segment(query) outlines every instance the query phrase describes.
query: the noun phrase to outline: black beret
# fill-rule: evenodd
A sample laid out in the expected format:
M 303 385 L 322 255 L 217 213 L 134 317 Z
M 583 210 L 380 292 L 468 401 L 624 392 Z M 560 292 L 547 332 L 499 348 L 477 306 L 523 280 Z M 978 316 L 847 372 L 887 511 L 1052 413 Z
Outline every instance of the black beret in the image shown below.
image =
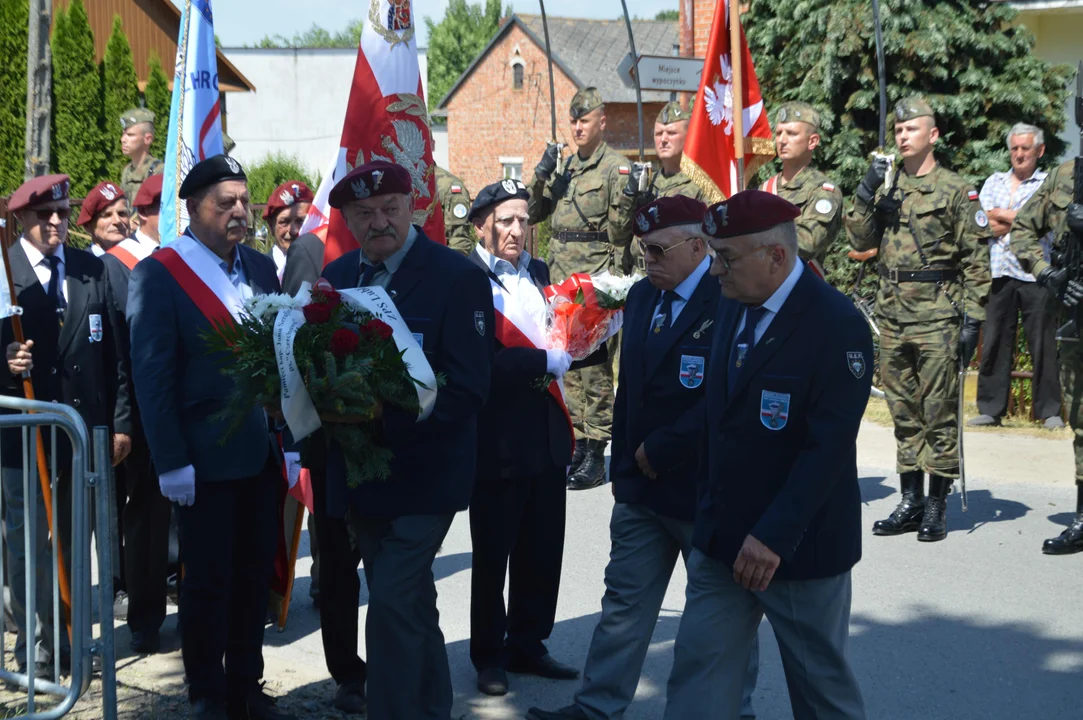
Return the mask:
M 467 218 L 470 222 L 476 217 L 482 214 L 489 208 L 508 200 L 514 199 L 529 200 L 529 193 L 525 185 L 519 180 L 507 179 L 487 186 L 481 190 L 475 198 Z
M 201 190 L 212 185 L 225 181 L 234 180 L 247 181 L 247 177 L 241 165 L 234 159 L 223 154 L 219 154 L 208 158 L 193 166 L 181 185 L 178 195 L 179 199 L 186 199 Z

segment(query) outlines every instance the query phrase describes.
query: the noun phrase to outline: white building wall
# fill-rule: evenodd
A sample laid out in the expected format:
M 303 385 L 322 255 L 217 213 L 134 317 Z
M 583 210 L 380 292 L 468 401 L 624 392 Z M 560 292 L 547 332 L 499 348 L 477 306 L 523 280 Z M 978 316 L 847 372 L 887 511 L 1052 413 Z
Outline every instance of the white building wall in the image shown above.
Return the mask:
M 225 48 L 224 54 L 258 89 L 253 93 L 230 93 L 226 102 L 227 131 L 237 145 L 232 154 L 244 164 L 257 163 L 269 155 L 280 153 L 294 157 L 313 175 L 325 173 L 337 155 L 357 54 L 356 49 L 281 49 Z M 434 134 L 436 162 L 447 167 L 447 131 Z M 427 55 L 424 49 L 419 49 L 419 62 L 423 88 L 427 94 Z

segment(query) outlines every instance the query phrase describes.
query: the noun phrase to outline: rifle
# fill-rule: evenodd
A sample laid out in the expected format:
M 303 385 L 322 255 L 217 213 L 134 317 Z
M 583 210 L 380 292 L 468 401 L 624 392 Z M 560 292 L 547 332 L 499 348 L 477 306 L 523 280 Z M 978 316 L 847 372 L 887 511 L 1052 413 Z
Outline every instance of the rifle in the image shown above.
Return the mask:
M 1083 60 L 1077 66 L 1075 116 L 1075 120 L 1080 134 L 1080 148 L 1073 167 L 1073 203 L 1083 204 Z M 1083 237 L 1066 228 L 1059 244 L 1063 251 L 1061 255 L 1061 267 L 1067 270 L 1068 281 L 1083 282 Z M 1069 319 L 1057 330 L 1056 339 L 1061 342 L 1078 342 L 1080 338 L 1080 309 L 1078 305 L 1069 310 Z

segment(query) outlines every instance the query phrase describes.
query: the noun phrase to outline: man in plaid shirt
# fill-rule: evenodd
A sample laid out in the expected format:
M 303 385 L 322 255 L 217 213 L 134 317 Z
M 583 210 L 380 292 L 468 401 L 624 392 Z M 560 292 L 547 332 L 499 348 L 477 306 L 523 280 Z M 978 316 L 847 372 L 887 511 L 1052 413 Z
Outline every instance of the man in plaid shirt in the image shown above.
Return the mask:
M 1016 214 L 1039 188 L 1047 174 L 1036 167 L 1045 150 L 1043 131 L 1032 125 L 1018 122 L 1009 132 L 1007 138 L 1011 167 L 1010 171 L 993 173 L 983 185 L 979 198 L 996 237 L 990 244 L 992 287 L 989 295 L 977 394 L 979 414 L 967 423 L 972 426 L 999 425 L 1007 409 L 1019 312 L 1022 311 L 1023 324 L 1033 363 L 1033 404 L 1035 417 L 1044 420 L 1047 429 L 1064 427 L 1060 417 L 1061 393 L 1057 370 L 1056 328 L 1052 295 L 1036 283 L 1034 276 L 1024 271 L 1009 246 L 1011 230 Z

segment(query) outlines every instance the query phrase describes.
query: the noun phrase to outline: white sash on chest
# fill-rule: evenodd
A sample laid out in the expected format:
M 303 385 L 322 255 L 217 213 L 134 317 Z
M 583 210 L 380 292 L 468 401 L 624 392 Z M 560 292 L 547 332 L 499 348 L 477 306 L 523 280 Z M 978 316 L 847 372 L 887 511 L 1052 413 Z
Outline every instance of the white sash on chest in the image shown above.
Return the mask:
M 126 238 L 120 242 L 118 246 L 130 253 L 139 260 L 146 258 L 152 253 L 154 248 L 148 244 L 141 243 L 131 238 Z
M 169 245 L 181 258 L 185 263 L 208 287 L 222 302 L 235 320 L 239 322 L 244 311 L 243 300 L 239 291 L 233 284 L 211 253 L 190 235 L 185 234 Z M 236 252 L 241 252 L 237 247 Z

